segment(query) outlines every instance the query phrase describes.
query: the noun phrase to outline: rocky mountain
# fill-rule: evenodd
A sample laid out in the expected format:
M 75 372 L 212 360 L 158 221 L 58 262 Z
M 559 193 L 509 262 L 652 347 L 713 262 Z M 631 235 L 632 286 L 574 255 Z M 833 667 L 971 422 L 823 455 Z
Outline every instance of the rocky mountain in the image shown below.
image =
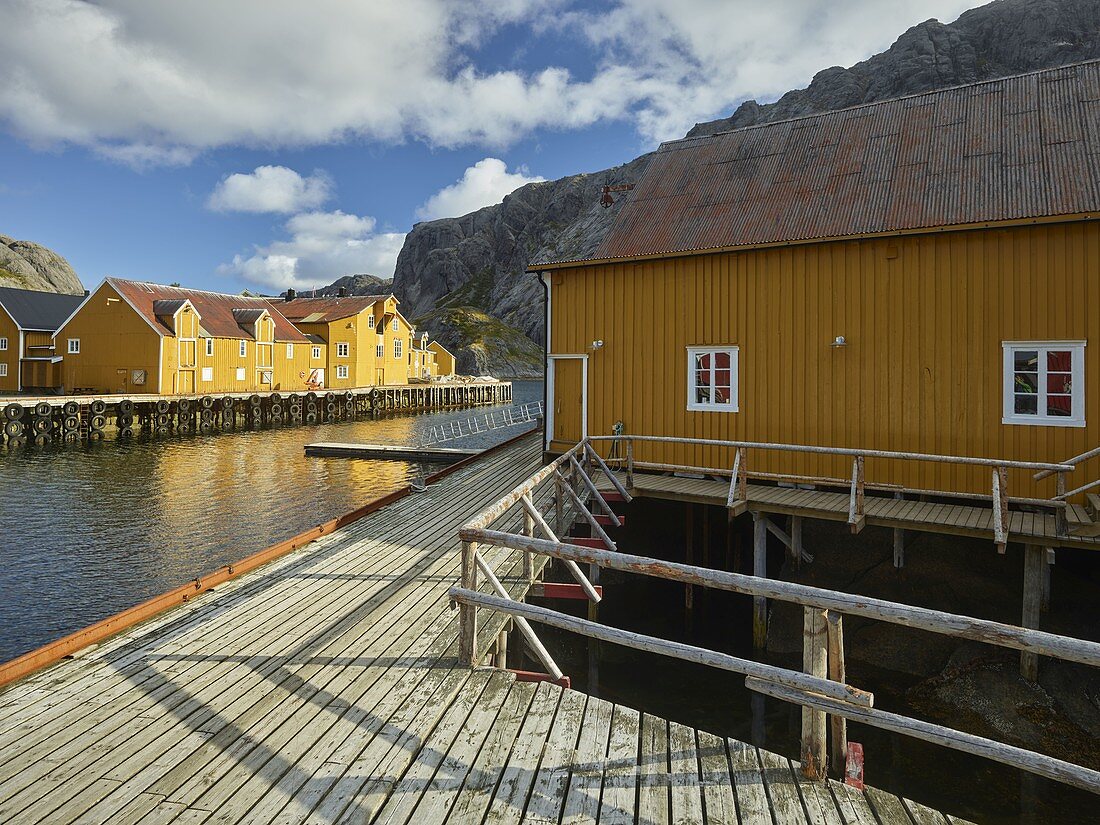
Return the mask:
M 346 290 L 345 295 L 370 295 L 387 294 L 392 291 L 393 284 L 392 280 L 379 278 L 369 274 L 355 274 L 342 277 L 327 286 L 316 289 L 316 297 L 330 297 L 340 295 L 341 289 Z M 299 293 L 304 296 L 313 294 L 313 290 L 303 291 Z M 286 296 L 284 291 L 280 297 Z
M 408 235 L 398 260 L 393 287 L 407 316 L 433 335 L 449 336 L 461 372 L 477 372 L 480 364 L 494 364 L 499 375 L 519 375 L 541 368 L 541 359 L 528 359 L 526 350 L 509 343 L 497 352 L 496 333 L 489 342 L 463 336 L 477 334 L 459 321 L 458 316 L 488 315 L 539 345 L 543 342 L 542 289 L 534 277 L 525 273 L 527 264 L 595 249 L 618 210 L 598 206 L 601 186 L 637 181 L 650 158 L 644 155 L 620 167 L 522 186 L 499 203 L 461 217 L 418 223 Z M 985 79 L 1100 57 L 1100 3 L 1095 0 L 1000 0 L 967 12 L 950 25 L 930 20 L 910 28 L 886 51 L 849 68 L 833 67 L 819 72 L 807 88 L 789 92 L 773 103 L 744 102 L 728 117 L 695 126 L 690 135 L 706 134 Z
M 83 294 L 84 287 L 73 269 L 64 258 L 43 246 L 29 241 L 19 241 L 4 235 L 0 235 L 0 286 L 70 294 Z

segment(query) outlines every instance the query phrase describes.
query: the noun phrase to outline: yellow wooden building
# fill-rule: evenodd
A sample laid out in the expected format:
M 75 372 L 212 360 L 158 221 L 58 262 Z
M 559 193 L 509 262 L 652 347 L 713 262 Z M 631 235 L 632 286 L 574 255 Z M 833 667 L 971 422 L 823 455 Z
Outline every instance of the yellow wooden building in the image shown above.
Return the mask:
M 292 322 L 301 331 L 312 339 L 311 353 L 318 361 L 327 359 L 327 371 L 324 376 L 326 388 L 341 389 L 380 385 L 401 385 L 409 383 L 413 329 L 398 309 L 398 301 L 394 295 L 325 297 L 307 298 L 290 294 L 283 300 L 272 299 L 269 303 Z
M 437 341 L 433 341 L 428 344 L 428 349 L 434 353 L 435 359 L 435 375 L 442 377 L 454 376 L 456 371 L 455 357 L 441 344 Z
M 0 287 L 0 393 L 12 393 L 24 391 L 51 392 L 61 386 L 61 356 L 56 353 L 52 336 L 57 327 L 83 301 L 83 296 Z
M 1066 460 L 1100 444 L 1100 283 L 1100 63 L 1094 62 L 663 144 L 624 201 L 608 233 L 590 257 L 534 264 L 547 290 L 547 448 L 558 452 L 587 434 L 610 434 L 617 421 L 630 434 L 771 442 L 1051 462 Z M 881 460 L 867 464 L 868 481 L 924 489 L 989 494 L 989 468 L 946 463 Z M 834 478 L 848 476 L 850 458 L 753 450 L 753 471 Z M 695 445 L 638 443 L 638 460 L 700 466 L 729 466 L 730 450 Z M 1036 482 L 1023 470 L 1011 474 L 1012 495 L 1052 495 L 1052 479 Z M 1087 466 L 1086 480 L 1100 476 L 1096 458 Z
M 306 392 L 311 371 L 326 364 L 312 357 L 310 340 L 265 299 L 216 293 L 112 278 L 107 278 L 81 302 L 53 336 L 57 352 L 64 358 L 60 373 L 65 392 L 184 394 L 210 394 L 230 392 Z

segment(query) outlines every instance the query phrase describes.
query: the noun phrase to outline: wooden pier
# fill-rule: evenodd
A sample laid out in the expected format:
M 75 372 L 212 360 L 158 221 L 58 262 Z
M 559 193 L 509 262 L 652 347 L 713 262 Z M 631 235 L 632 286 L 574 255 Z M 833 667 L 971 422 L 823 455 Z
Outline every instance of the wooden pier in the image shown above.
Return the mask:
M 532 433 L 438 475 L 425 492 L 394 496 L 389 504 L 252 573 L 201 593 L 185 604 L 0 691 L 0 820 L 24 823 L 281 822 L 564 822 L 878 823 L 882 825 L 959 822 L 955 819 L 886 793 L 806 780 L 790 759 L 552 684 L 518 681 L 511 672 L 460 665 L 458 612 L 451 610 L 447 594 L 460 571 L 459 525 L 539 469 L 540 438 Z M 481 547 L 511 597 L 521 600 L 542 568 L 541 556 L 526 568 L 523 553 Z M 507 617 L 490 614 L 479 627 L 475 646 L 493 655 Z M 519 514 L 508 514 L 492 526 L 517 531 Z
M 157 436 L 224 431 L 243 428 L 307 425 L 348 420 L 389 412 L 409 412 L 510 403 L 512 398 L 511 381 L 480 381 L 364 387 L 346 390 L 322 390 L 294 393 L 229 393 L 214 395 L 133 395 L 12 397 L 0 399 L 0 442 L 15 447 L 31 443 L 41 446 L 56 442 L 94 441 L 102 439 L 111 427 L 121 439 L 141 433 Z

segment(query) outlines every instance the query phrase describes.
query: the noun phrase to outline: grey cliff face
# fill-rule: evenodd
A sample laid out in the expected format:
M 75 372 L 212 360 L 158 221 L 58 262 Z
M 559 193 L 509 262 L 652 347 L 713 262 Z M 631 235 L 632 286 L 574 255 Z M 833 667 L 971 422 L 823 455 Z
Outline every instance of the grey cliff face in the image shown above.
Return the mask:
M 76 273 L 64 258 L 39 244 L 27 241 L 20 241 L 0 234 L 0 286 L 80 295 L 85 290 Z

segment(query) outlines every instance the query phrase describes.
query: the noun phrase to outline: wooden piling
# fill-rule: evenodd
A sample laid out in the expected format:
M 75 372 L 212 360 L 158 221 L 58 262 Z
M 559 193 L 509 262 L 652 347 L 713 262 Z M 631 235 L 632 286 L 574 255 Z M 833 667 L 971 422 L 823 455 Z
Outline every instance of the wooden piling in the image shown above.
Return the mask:
M 754 540 L 753 575 L 760 578 L 767 578 L 766 555 L 767 529 L 766 524 L 766 516 L 758 512 L 753 512 L 754 530 Z M 757 596 L 753 598 L 753 646 L 755 651 L 759 652 L 765 650 L 767 638 L 767 603 L 766 598 Z
M 472 667 L 478 665 L 477 646 L 477 607 L 469 604 L 460 604 L 460 658 L 463 664 Z M 463 541 L 462 545 L 461 566 L 461 579 L 463 587 L 474 591 L 478 590 L 478 573 L 476 561 L 477 543 Z
M 846 684 L 846 671 L 843 634 L 843 616 L 835 611 L 826 611 L 828 642 L 828 679 Z M 844 717 L 833 714 L 829 716 L 829 762 L 833 776 L 842 777 L 845 770 L 847 754 L 847 738 L 846 721 Z
M 815 780 L 825 780 L 827 772 L 826 741 L 826 714 L 819 709 L 803 706 L 801 729 L 801 754 L 802 772 L 808 778 Z M 827 678 L 828 654 L 828 635 L 825 611 L 804 606 L 803 653 L 803 671 L 808 675 L 823 679 Z
M 494 657 L 494 666 L 499 669 L 503 670 L 507 668 L 508 633 L 506 629 L 502 629 L 498 634 Z
M 1026 544 L 1024 548 L 1023 573 L 1023 600 L 1021 626 L 1025 628 L 1038 629 L 1042 602 L 1042 587 L 1043 569 L 1046 565 L 1046 549 L 1038 545 Z M 1021 652 L 1020 661 L 1021 675 L 1029 681 L 1036 682 L 1038 678 L 1038 655 L 1030 652 Z

